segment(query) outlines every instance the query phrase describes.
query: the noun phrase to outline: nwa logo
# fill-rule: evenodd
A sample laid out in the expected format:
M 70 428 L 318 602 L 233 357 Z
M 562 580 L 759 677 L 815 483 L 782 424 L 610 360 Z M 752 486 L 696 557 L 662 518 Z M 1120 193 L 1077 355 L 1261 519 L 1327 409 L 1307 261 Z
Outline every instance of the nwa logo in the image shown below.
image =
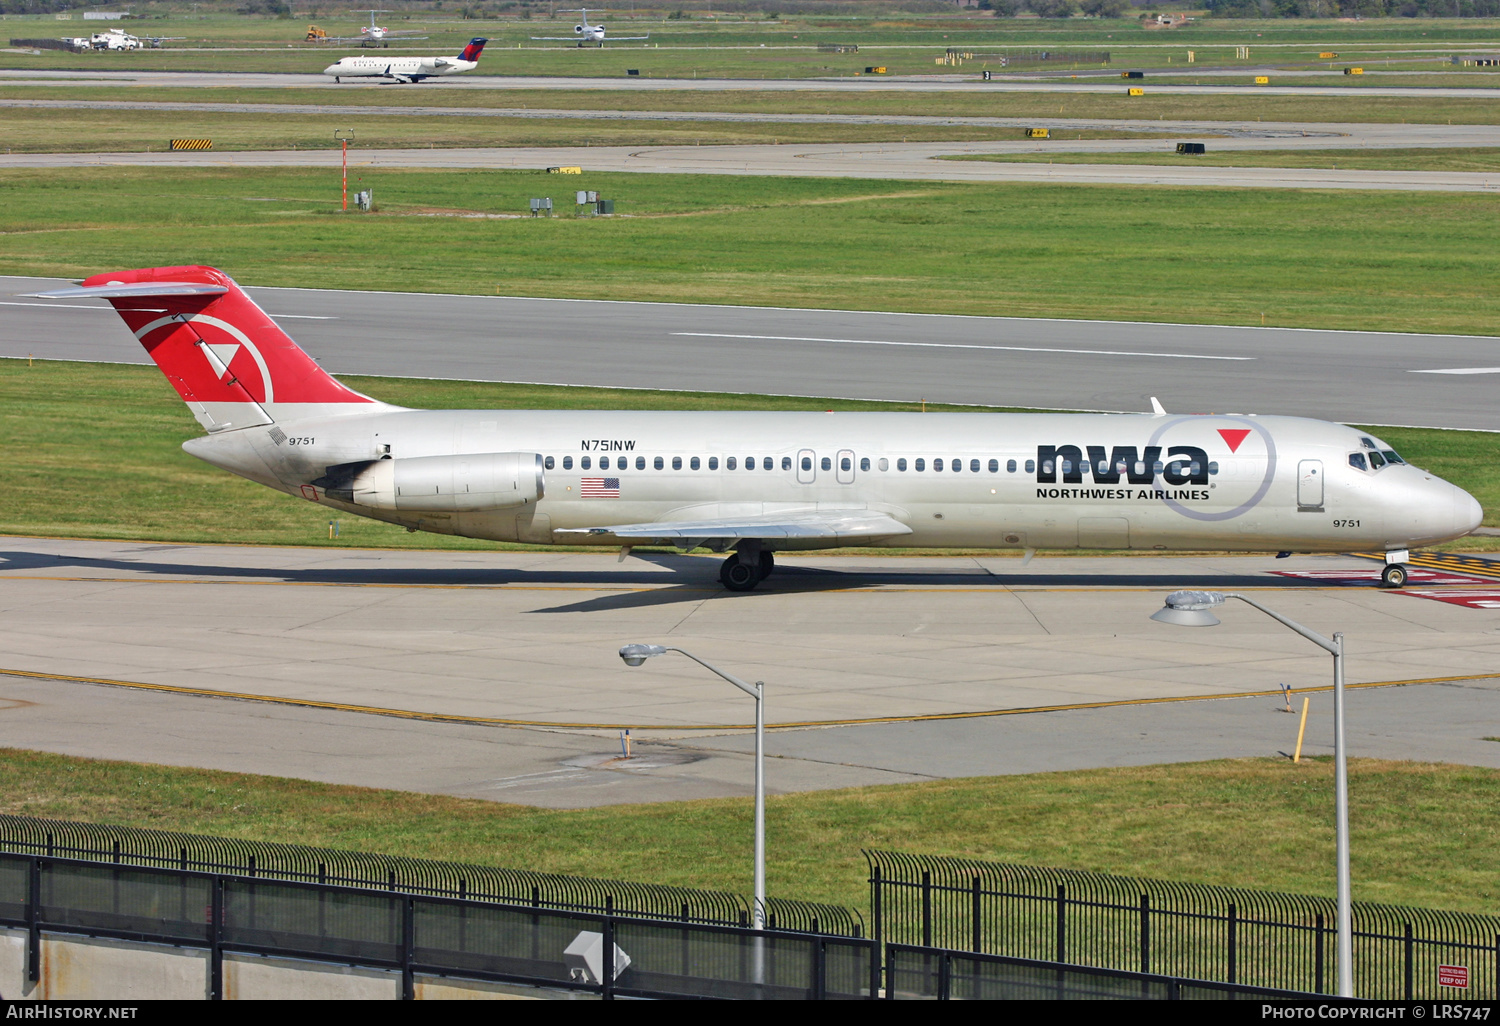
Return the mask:
M 1177 445 L 1165 449 L 1169 462 L 1161 463 L 1163 446 L 1147 445 L 1143 451 L 1135 446 L 1114 446 L 1107 455 L 1104 446 L 1087 446 L 1087 460 L 1078 446 L 1039 446 L 1037 450 L 1037 482 L 1042 483 L 1057 483 L 1060 477 L 1065 484 L 1082 484 L 1086 470 L 1095 484 L 1119 484 L 1124 479 L 1127 484 L 1152 485 L 1158 476 L 1171 486 L 1204 485 L 1209 484 L 1209 459 L 1205 450 L 1195 446 Z

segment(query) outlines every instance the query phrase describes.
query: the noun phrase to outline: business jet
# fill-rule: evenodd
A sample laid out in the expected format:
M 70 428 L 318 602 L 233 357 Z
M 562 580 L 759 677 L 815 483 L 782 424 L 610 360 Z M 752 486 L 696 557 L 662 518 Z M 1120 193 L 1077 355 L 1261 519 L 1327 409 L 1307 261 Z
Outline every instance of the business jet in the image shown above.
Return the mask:
M 376 25 L 376 14 L 392 12 L 384 9 L 355 10 L 351 13 L 367 13 L 370 17 L 370 25 L 361 27 L 359 37 L 339 37 L 325 38 L 324 42 L 357 42 L 362 46 L 371 47 L 380 46 L 389 47 L 389 40 L 417 41 L 427 39 L 426 35 L 419 35 L 416 30 L 392 30 Z
M 324 69 L 323 74 L 335 77 L 335 82 L 341 82 L 343 77 L 374 77 L 406 84 L 419 82 L 425 78 L 455 74 L 473 70 L 488 39 L 477 36 L 471 40 L 460 54 L 454 57 L 375 57 L 353 56 L 345 57 Z
M 1133 414 L 666 412 L 417 410 L 401 408 L 349 389 L 319 367 L 228 276 L 213 268 L 184 265 L 98 274 L 73 287 L 35 294 L 48 299 L 98 298 L 111 303 L 189 407 L 206 433 L 183 444 L 185 451 L 224 470 L 329 509 L 434 533 L 538 544 L 631 546 L 651 544 L 728 553 L 719 576 L 729 590 L 748 592 L 773 572 L 775 551 L 878 545 L 939 548 L 1385 552 L 1384 587 L 1403 586 L 1409 549 L 1461 537 L 1480 525 L 1483 510 L 1466 491 L 1408 463 L 1381 439 L 1346 425 L 1283 416 L 1201 415 Z
M 606 28 L 603 24 L 593 25 L 588 24 L 586 9 L 575 9 L 581 16 L 580 23 L 574 26 L 574 37 L 530 37 L 536 41 L 576 41 L 578 47 L 593 44 L 603 48 L 606 35 Z M 613 37 L 614 41 L 635 41 L 649 39 L 649 35 L 634 37 Z M 563 10 L 558 13 L 573 13 L 575 10 Z

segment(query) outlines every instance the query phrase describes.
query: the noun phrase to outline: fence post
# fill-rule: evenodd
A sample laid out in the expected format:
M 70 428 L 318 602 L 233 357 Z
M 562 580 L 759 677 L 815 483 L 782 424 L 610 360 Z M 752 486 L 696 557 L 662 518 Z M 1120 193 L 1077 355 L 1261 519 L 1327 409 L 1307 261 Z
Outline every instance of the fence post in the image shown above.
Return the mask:
M 932 947 L 932 898 L 931 875 L 930 870 L 924 870 L 922 876 L 921 892 L 922 912 L 922 946 L 927 947 Z
M 1227 982 L 1232 983 L 1237 982 L 1237 906 L 1232 902 L 1228 907 L 1228 961 Z
M 604 921 L 603 930 L 603 962 L 602 999 L 607 1000 L 614 1000 L 615 961 L 614 957 L 615 939 L 615 924 L 612 916 L 607 916 Z M 606 905 L 612 905 L 612 895 L 606 895 Z
M 415 958 L 415 934 L 414 897 L 408 895 L 401 899 L 402 924 L 401 955 L 402 974 L 401 987 L 401 999 L 408 1001 L 415 999 L 413 963 Z
M 813 958 L 813 979 L 812 996 L 814 1000 L 826 1000 L 827 993 L 826 982 L 826 941 L 816 937 L 812 942 Z
M 951 954 L 945 951 L 939 955 L 938 1000 L 946 1001 L 951 999 Z
M 874 921 L 874 930 L 870 974 L 871 998 L 879 996 L 882 981 L 885 958 L 883 919 L 883 881 L 880 863 L 875 861 L 870 879 L 872 895 L 872 913 Z M 1499 942 L 1496 950 L 1500 950 Z
M 29 862 L 26 916 L 28 931 L 28 941 L 26 975 L 28 984 L 34 985 L 40 980 L 41 928 L 40 920 L 41 890 L 41 857 L 33 856 Z M 51 846 L 51 838 L 49 834 L 49 850 Z
M 1404 997 L 1408 1002 L 1413 999 L 1414 954 L 1413 929 L 1411 922 L 1406 922 L 1404 926 Z
M 1315 993 L 1324 993 L 1325 961 L 1325 922 L 1323 913 L 1318 913 L 1316 917 L 1315 973 Z
M 1055 961 L 1061 963 L 1066 961 L 1066 914 L 1065 885 L 1059 883 L 1057 887 L 1056 902 L 1056 954 Z
M 976 953 L 980 953 L 982 949 L 981 877 L 977 874 L 973 877 L 972 890 L 972 907 L 971 911 L 972 927 L 972 950 Z
M 1150 922 L 1149 915 L 1150 907 L 1148 894 L 1142 893 L 1140 897 L 1140 972 L 1144 974 L 1151 972 L 1150 941 Z
M 215 876 L 212 882 L 211 891 L 209 935 L 210 947 L 210 1000 L 223 1000 L 223 954 L 222 950 L 225 901 L 223 877 Z

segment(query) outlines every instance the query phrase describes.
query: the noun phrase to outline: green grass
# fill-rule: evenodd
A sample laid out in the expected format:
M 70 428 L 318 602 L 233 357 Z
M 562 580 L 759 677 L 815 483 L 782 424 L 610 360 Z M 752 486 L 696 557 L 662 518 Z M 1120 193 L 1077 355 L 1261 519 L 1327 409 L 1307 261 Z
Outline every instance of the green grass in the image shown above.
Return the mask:
M 1349 170 L 1389 170 L 1479 172 L 1500 172 L 1500 148 L 1453 149 L 1321 150 L 1215 150 L 1212 141 L 1207 144 L 1208 153 L 1196 155 L 1178 155 L 1173 144 L 1163 144 L 1162 152 L 1133 152 L 1087 153 L 1048 152 L 1046 141 L 1040 141 L 1035 152 L 1023 154 L 956 155 L 946 159 L 970 161 L 1074 164 L 1149 165 L 1235 167 L 1314 168 Z
M 1500 264 L 1490 233 L 1500 199 L 1484 194 L 1119 187 L 588 173 L 564 182 L 535 172 L 351 169 L 350 189 L 373 188 L 380 214 L 338 216 L 338 170 L 328 169 L 92 168 L 0 172 L 0 273 L 81 277 L 104 269 L 190 263 L 211 263 L 252 284 L 547 296 L 587 293 L 645 300 L 974 314 L 1242 324 L 1283 326 L 1489 334 L 1500 324 L 1500 296 L 1493 287 Z M 430 216 L 463 212 L 521 214 L 532 195 L 566 196 L 582 187 L 616 200 L 621 217 L 488 220 Z
M 340 517 L 339 538 L 328 539 L 330 511 L 225 473 L 182 452 L 181 443 L 202 433 L 155 367 L 37 361 L 0 360 L 0 430 L 13 441 L 7 454 L 6 501 L 0 508 L 0 534 L 191 542 L 431 549 L 506 549 L 513 545 L 427 534 L 411 534 L 398 527 L 360 518 Z M 345 376 L 349 385 L 383 400 L 418 408 L 765 410 L 917 410 L 918 404 L 442 381 Z M 1488 512 L 1486 523 L 1500 523 L 1500 434 L 1381 427 L 1377 433 L 1414 462 L 1472 491 Z M 1461 548 L 1486 548 L 1494 539 L 1474 538 L 1455 544 Z M 966 408 L 929 406 L 929 410 Z
M 1329 896 L 1334 895 L 1332 761 L 1257 759 L 960 780 L 772 796 L 767 801 L 768 889 L 774 895 L 869 909 L 862 846 Z M 746 798 L 556 811 L 423 794 L 335 786 L 291 779 L 86 759 L 0 748 L 0 812 L 296 843 L 748 893 L 752 801 Z M 1494 869 L 1500 858 L 1500 770 L 1356 759 L 1350 763 L 1351 857 L 1355 899 L 1492 913 L 1500 893 Z M 774 757 L 767 775 L 775 788 Z

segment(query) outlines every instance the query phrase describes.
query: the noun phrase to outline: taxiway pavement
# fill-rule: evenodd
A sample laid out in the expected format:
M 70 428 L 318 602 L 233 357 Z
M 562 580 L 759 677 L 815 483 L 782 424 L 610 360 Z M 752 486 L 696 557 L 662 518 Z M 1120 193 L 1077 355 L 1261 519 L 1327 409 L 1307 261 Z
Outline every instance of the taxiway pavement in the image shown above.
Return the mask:
M 1249 589 L 1277 610 L 1321 630 L 1347 633 L 1350 683 L 1442 680 L 1352 692 L 1352 754 L 1500 766 L 1495 698 L 1500 612 L 1273 573 L 1339 569 L 1370 573 L 1374 566 L 1344 557 L 1188 557 L 1015 559 L 790 557 L 758 592 L 732 596 L 715 583 L 716 558 L 665 555 L 625 561 L 590 553 L 415 552 L 196 546 L 4 538 L 0 553 L 0 744 L 91 756 L 218 768 L 562 807 L 747 793 L 749 702 L 697 666 L 671 655 L 632 670 L 616 657 L 619 644 L 641 641 L 679 645 L 747 679 L 767 681 L 772 790 L 793 791 L 937 778 L 1290 752 L 1297 726 L 1273 695 L 1230 699 L 1233 694 L 1327 687 L 1327 655 L 1249 608 L 1226 610 L 1221 628 L 1189 631 L 1148 621 L 1166 592 L 1186 586 Z M 1327 693 L 1315 692 L 1307 752 L 1324 754 L 1331 742 Z M 629 727 L 637 759 L 621 759 L 619 732 Z

